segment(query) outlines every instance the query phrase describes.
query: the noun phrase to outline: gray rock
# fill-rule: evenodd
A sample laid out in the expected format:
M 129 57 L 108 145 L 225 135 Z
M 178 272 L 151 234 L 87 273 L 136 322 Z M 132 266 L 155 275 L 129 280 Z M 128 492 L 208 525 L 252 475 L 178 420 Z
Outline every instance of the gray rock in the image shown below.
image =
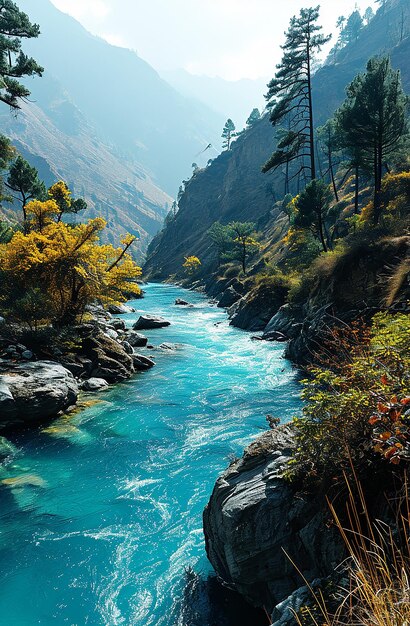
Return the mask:
M 242 296 L 237 292 L 233 286 L 229 286 L 223 293 L 221 297 L 218 302 L 218 307 L 223 308 L 228 308 L 230 307 L 240 300 Z
M 138 354 L 134 354 L 133 359 L 134 366 L 135 370 L 140 371 L 145 371 L 150 369 L 155 366 L 155 361 L 149 358 L 144 355 Z
M 129 331 L 126 335 L 126 339 L 127 343 L 131 345 L 133 347 L 144 347 L 147 345 L 148 341 L 147 337 L 135 331 Z
M 5 323 L 6 321 L 4 317 L 0 316 L 0 325 L 6 324 Z
M 111 328 L 107 327 L 104 331 L 105 334 L 110 338 L 116 340 L 118 337 L 118 332 L 115 330 Z
M 34 357 L 33 352 L 29 350 L 24 350 L 21 355 L 23 359 L 30 360 Z
M 153 329 L 166 327 L 170 325 L 170 322 L 161 317 L 157 316 L 146 315 L 142 315 L 133 326 L 133 330 Z
M 185 301 L 186 300 L 180 299 L 179 298 L 175 300 L 175 305 L 180 306 L 189 306 L 189 302 Z
M 235 461 L 223 475 L 218 479 L 209 503 L 204 512 L 204 526 L 207 554 L 218 575 L 227 586 L 237 591 L 255 606 L 265 606 L 270 613 L 274 607 L 288 597 L 302 584 L 284 549 L 308 580 L 330 575 L 343 559 L 344 551 L 343 542 L 336 528 L 327 526 L 326 522 L 329 516 L 327 504 L 324 497 L 297 494 L 291 484 L 282 477 L 295 445 L 292 426 L 281 426 L 267 432 L 247 448 L 242 459 Z
M 122 341 L 121 344 L 127 354 L 132 355 L 134 352 L 134 350 L 130 343 L 126 341 Z
M 266 341 L 287 342 L 288 338 L 282 333 L 278 331 L 270 331 L 264 333 L 262 338 Z
M 90 378 L 82 383 L 81 385 L 81 389 L 85 391 L 99 391 L 105 389 L 109 386 L 107 381 L 105 379 L 99 378 Z
M 311 590 L 306 585 L 297 589 L 287 598 L 276 606 L 271 617 L 272 626 L 295 626 L 295 619 L 294 614 L 299 612 L 302 607 L 308 605 L 312 605 L 313 599 L 312 590 L 316 591 L 322 581 L 316 580 L 311 583 Z
M 178 350 L 178 344 L 166 343 L 167 342 L 160 344 L 159 349 L 163 350 L 164 351 L 174 351 Z
M 111 320 L 108 325 L 116 331 L 125 331 L 126 329 L 126 325 L 124 321 L 120 319 L 115 319 L 115 318 Z
M 135 312 L 135 309 L 126 305 L 122 304 L 118 305 L 109 305 L 107 309 L 109 313 L 117 315 L 120 314 L 129 314 Z
M 78 395 L 78 386 L 72 374 L 62 366 L 53 362 L 45 361 L 29 362 L 8 367 L 6 371 L 0 373 L 0 420 L 2 424 L 29 423 L 55 416 L 61 411 L 76 403 Z
M 85 358 L 87 363 L 91 362 L 91 365 L 87 367 L 87 373 L 88 377 L 102 378 L 111 383 L 122 381 L 130 377 L 134 372 L 132 356 L 127 353 L 121 343 L 115 339 L 109 337 L 97 327 L 90 324 L 85 324 L 75 328 L 82 340 L 81 359 Z

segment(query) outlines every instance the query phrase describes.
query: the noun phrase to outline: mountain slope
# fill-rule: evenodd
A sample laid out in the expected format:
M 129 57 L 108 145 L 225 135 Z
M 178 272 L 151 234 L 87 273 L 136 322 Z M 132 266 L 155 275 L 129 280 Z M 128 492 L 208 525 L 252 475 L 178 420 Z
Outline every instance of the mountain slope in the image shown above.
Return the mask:
M 142 167 L 117 157 L 114 152 L 97 137 L 94 128 L 67 96 L 56 80 L 46 74 L 43 78 L 30 83 L 33 102 L 23 104 L 22 110 L 17 116 L 12 114 L 4 107 L 0 110 L 0 131 L 9 136 L 26 159 L 38 168 L 41 178 L 49 185 L 61 178 L 67 182 L 76 196 L 83 196 L 89 204 L 89 215 L 100 214 L 107 220 L 109 227 L 107 236 L 112 241 L 118 241 L 118 235 L 126 231 L 139 232 L 141 237 L 139 244 L 140 252 L 144 251 L 149 240 L 159 229 L 172 199 L 154 185 Z
M 234 81 L 225 80 L 219 77 L 214 77 L 193 75 L 183 70 L 163 72 L 163 77 L 181 93 L 189 97 L 196 98 L 227 118 L 232 118 L 238 130 L 243 128 L 252 109 L 256 107 L 263 109 L 265 105 L 264 95 L 267 90 L 268 79 L 245 79 Z
M 195 174 L 187 185 L 185 193 L 180 202 L 180 209 L 175 218 L 150 244 L 145 270 L 149 275 L 164 279 L 173 274 L 182 275 L 183 256 L 196 255 L 202 260 L 202 274 L 211 271 L 215 255 L 205 231 L 218 219 L 223 223 L 235 220 L 259 222 L 259 230 L 264 229 L 269 221 L 271 228 L 277 217 L 277 211 L 272 213 L 274 203 L 284 196 L 282 172 L 261 174 L 261 167 L 275 149 L 274 132 L 268 118 L 264 117 L 234 143 L 230 152 L 221 154 L 208 168 Z M 394 67 L 401 69 L 405 90 L 410 92 L 410 74 L 408 64 L 410 56 L 410 37 L 407 33 L 399 42 L 396 35 L 396 25 L 400 23 L 402 12 L 407 12 L 409 8 L 408 0 L 390 0 L 362 32 L 357 42 L 346 47 L 336 58 L 336 63 L 324 65 L 316 74 L 313 81 L 316 125 L 321 124 L 329 118 L 344 98 L 346 87 L 358 72 L 364 70 L 368 58 L 374 55 L 389 52 Z M 391 32 L 386 30 L 386 24 L 390 24 Z
M 142 164 L 149 172 L 158 185 L 171 194 L 175 193 L 181 180 L 189 173 L 191 164 L 196 154 L 210 142 L 217 145 L 224 120 L 222 116 L 210 110 L 205 106 L 182 96 L 163 80 L 156 71 L 132 51 L 113 46 L 89 33 L 74 19 L 59 11 L 47 0 L 20 0 L 19 5 L 41 28 L 41 36 L 36 40 L 27 42 L 26 49 L 55 77 L 59 80 L 80 110 L 95 124 L 96 130 L 104 139 L 115 144 L 119 151 Z

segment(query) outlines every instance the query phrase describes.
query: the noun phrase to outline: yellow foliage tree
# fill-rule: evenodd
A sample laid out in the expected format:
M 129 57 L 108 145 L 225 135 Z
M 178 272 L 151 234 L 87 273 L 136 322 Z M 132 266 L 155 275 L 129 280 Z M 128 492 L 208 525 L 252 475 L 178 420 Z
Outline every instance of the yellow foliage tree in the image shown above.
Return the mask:
M 83 314 L 87 305 L 93 302 L 107 304 L 124 302 L 130 294 L 140 296 L 140 288 L 135 281 L 141 274 L 141 268 L 137 266 L 128 253 L 129 248 L 135 240 L 135 236 L 127 235 L 121 240 L 122 247 L 99 243 L 99 236 L 107 223 L 100 217 L 74 226 L 58 221 L 60 211 L 54 199 L 45 202 L 33 201 L 26 206 L 31 226 L 30 233 L 16 232 L 8 244 L 0 244 L 0 306 L 10 318 L 26 322 L 32 327 L 43 321 L 61 325 L 71 324 Z
M 191 255 L 192 256 L 185 257 L 185 262 L 184 260 L 183 266 L 185 269 L 186 273 L 191 275 L 195 273 L 199 268 L 201 266 L 201 262 L 198 257 Z

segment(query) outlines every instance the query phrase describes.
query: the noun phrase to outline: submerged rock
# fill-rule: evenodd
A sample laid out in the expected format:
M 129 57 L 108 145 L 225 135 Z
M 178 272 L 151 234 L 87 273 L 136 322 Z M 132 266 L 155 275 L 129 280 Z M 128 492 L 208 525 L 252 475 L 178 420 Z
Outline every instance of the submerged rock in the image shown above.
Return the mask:
M 241 594 L 255 606 L 263 606 L 270 612 L 304 583 L 286 555 L 284 549 L 307 579 L 312 580 L 330 575 L 343 558 L 343 542 L 337 530 L 326 525 L 329 514 L 324 497 L 299 495 L 282 475 L 292 454 L 294 443 L 293 427 L 289 426 L 280 426 L 266 433 L 247 448 L 242 458 L 234 462 L 218 480 L 209 503 L 204 512 L 204 530 L 208 557 L 217 573 L 224 583 Z
M 170 325 L 170 322 L 161 317 L 157 316 L 145 315 L 141 315 L 137 321 L 133 326 L 133 330 L 153 329 L 166 327 Z
M 76 403 L 78 395 L 78 386 L 72 374 L 60 364 L 47 361 L 40 361 L 8 366 L 5 372 L 0 371 L 0 424 L 29 423 L 55 416 L 61 411 Z

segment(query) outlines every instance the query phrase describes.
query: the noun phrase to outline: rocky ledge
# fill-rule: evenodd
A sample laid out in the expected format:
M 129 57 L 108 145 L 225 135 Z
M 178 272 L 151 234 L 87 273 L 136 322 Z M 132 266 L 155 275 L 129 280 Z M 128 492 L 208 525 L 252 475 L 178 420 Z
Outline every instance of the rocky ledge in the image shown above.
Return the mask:
M 155 361 L 134 349 L 146 347 L 148 341 L 146 337 L 128 328 L 123 320 L 116 318 L 99 306 L 89 307 L 90 322 L 74 326 L 64 333 L 63 340 L 52 328 L 46 329 L 47 340 L 41 343 L 41 336 L 27 346 L 20 343 L 18 338 L 24 329 L 3 322 L 0 338 L 0 427 L 36 422 L 56 416 L 76 404 L 80 390 L 87 392 L 101 392 L 111 384 L 126 380 L 138 371 L 146 371 L 155 365 Z M 152 327 L 162 327 L 170 324 L 166 320 L 141 315 L 140 319 L 154 321 Z M 133 312 L 129 307 L 116 307 L 113 311 L 118 314 Z
M 1 425 L 33 422 L 54 416 L 76 403 L 79 391 L 77 383 L 72 374 L 62 366 L 53 362 L 41 361 L 21 364 L 9 365 L 4 373 L 0 369 L 0 421 Z
M 238 592 L 255 606 L 264 607 L 272 617 L 272 623 L 283 626 L 293 626 L 295 622 L 289 607 L 298 606 L 306 594 L 305 584 L 290 560 L 291 558 L 308 581 L 327 578 L 343 560 L 343 543 L 337 530 L 327 523 L 330 516 L 324 496 L 298 494 L 289 482 L 283 478 L 283 472 L 294 450 L 294 431 L 292 426 L 280 426 L 264 434 L 247 448 L 242 458 L 234 462 L 217 481 L 210 500 L 204 512 L 204 530 L 208 557 L 219 577 L 226 586 Z

